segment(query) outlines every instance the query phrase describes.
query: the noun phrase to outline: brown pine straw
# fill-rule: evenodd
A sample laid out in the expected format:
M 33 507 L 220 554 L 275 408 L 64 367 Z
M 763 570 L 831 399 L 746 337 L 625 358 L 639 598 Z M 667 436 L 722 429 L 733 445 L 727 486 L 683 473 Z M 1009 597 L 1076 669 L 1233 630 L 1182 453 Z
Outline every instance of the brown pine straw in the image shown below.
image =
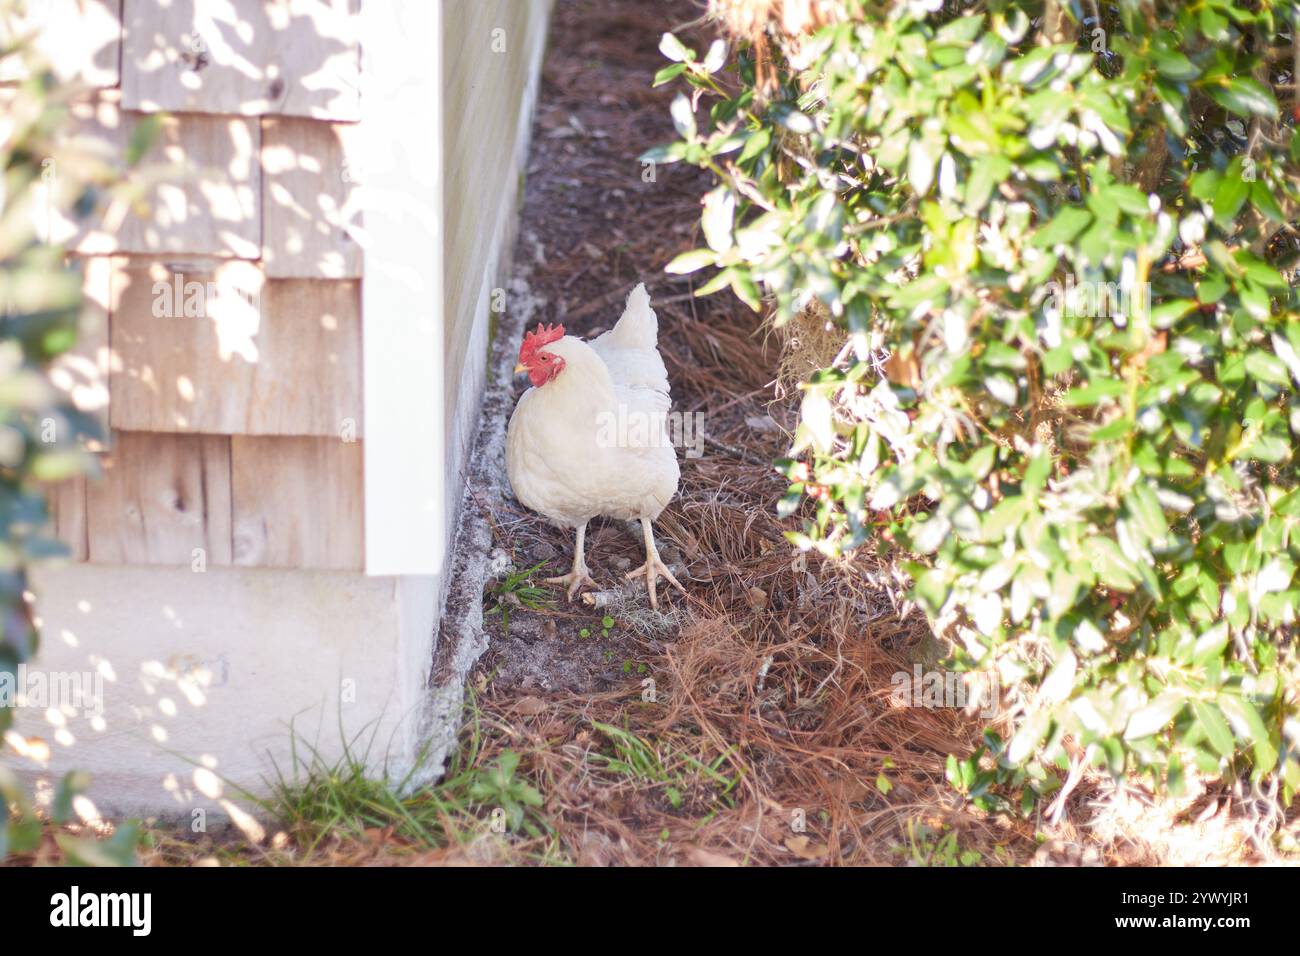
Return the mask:
M 921 614 L 906 607 L 906 578 L 871 549 L 841 563 L 798 554 L 783 536 L 799 522 L 774 516 L 787 483 L 769 464 L 786 449 L 797 418 L 797 378 L 843 341 L 822 322 L 777 332 L 728 293 L 697 300 L 688 294 L 703 278 L 675 279 L 657 271 L 678 252 L 697 245 L 698 198 L 710 187 L 707 177 L 681 166 L 661 167 L 654 187 L 637 188 L 635 153 L 672 136 L 667 111 L 673 89 L 648 90 L 648 79 L 661 64 L 657 37 L 699 14 L 689 2 L 669 5 L 677 21 L 666 19 L 661 4 L 561 3 L 553 31 L 523 227 L 543 244 L 542 263 L 523 242 L 517 257 L 531 258 L 528 284 L 547 301 L 543 319 L 564 321 L 584 335 L 609 326 L 633 281 L 649 280 L 677 411 L 704 412 L 708 439 L 702 459 L 683 459 L 679 497 L 655 524 L 659 541 L 680 551 L 689 597 L 673 597 L 673 616 L 654 617 L 643 602 L 616 611 L 617 624 L 606 639 L 570 637 L 583 625 L 599 633 L 599 614 L 562 602 L 542 615 L 523 611 L 512 620 L 512 641 L 497 641 L 480 670 L 478 703 L 488 732 L 482 766 L 508 747 L 522 753 L 521 771 L 548 798 L 545 810 L 567 855 L 579 862 L 633 864 L 717 862 L 800 864 L 906 862 L 908 821 L 960 827 L 962 844 L 1014 846 L 1022 859 L 1033 853 L 1032 826 L 1012 828 L 961 808 L 944 779 L 946 754 L 969 752 L 981 728 L 958 712 L 891 706 L 891 680 L 929 631 Z M 519 686 L 510 655 L 544 646 L 551 656 L 612 654 L 612 665 L 581 687 Z M 489 503 L 502 548 L 530 566 L 542 546 L 563 562 L 572 540 L 507 500 Z M 672 770 L 669 784 L 610 772 L 600 758 L 616 752 L 597 722 L 637 734 Z M 589 532 L 589 561 L 601 581 L 617 557 L 640 563 L 636 540 L 609 521 Z M 642 702 L 642 674 L 619 672 L 623 659 L 644 665 L 655 682 L 656 703 Z M 700 24 L 681 33 L 698 51 L 708 47 L 713 27 Z M 712 764 L 737 784 L 731 792 L 686 759 Z M 796 352 L 804 364 L 782 376 L 783 358 Z M 600 135 L 578 141 L 570 117 Z M 592 259 L 615 245 L 621 251 L 593 270 Z M 668 786 L 681 790 L 679 808 L 669 799 Z M 560 638 L 545 644 L 548 625 Z
M 844 20 L 848 14 L 846 5 L 838 0 L 708 0 L 709 17 L 718 24 L 724 34 L 750 44 L 755 56 L 755 72 L 758 89 L 762 92 L 771 91 L 777 79 L 769 45 L 774 42 L 787 56 L 797 51 L 802 39 L 811 35 L 823 25 Z
M 709 0 L 709 12 L 732 36 L 749 39 L 764 33 L 790 38 L 805 36 L 814 32 L 824 24 L 843 20 L 847 14 L 846 5 L 838 0 Z

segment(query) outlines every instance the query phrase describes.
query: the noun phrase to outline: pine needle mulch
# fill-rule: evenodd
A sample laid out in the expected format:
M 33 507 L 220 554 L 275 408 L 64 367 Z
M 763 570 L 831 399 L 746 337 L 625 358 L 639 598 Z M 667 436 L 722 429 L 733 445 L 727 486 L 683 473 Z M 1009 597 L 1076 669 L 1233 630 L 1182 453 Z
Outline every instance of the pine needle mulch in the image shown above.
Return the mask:
M 1029 859 L 1036 849 L 1032 829 L 963 810 L 943 777 L 946 755 L 971 750 L 980 729 L 958 711 L 893 706 L 889 694 L 894 673 L 907 671 L 927 629 L 920 614 L 906 612 L 894 570 L 868 553 L 841 564 L 796 554 L 782 534 L 796 525 L 774 517 L 785 483 L 769 466 L 787 445 L 798 401 L 775 379 L 790 342 L 728 293 L 695 300 L 690 283 L 661 269 L 678 252 L 698 244 L 699 199 L 710 185 L 696 170 L 660 165 L 649 182 L 637 155 L 673 136 L 668 111 L 672 88 L 651 89 L 650 79 L 663 62 L 657 39 L 700 15 L 695 4 L 560 2 L 554 16 L 516 260 L 532 294 L 545 302 L 538 317 L 584 335 L 610 327 L 633 283 L 647 281 L 658 316 L 676 412 L 702 413 L 705 437 L 698 457 L 683 457 L 680 495 L 655 525 L 662 547 L 685 568 L 689 594 L 655 615 L 636 594 L 611 611 L 616 624 L 604 634 L 599 613 L 562 602 L 541 611 L 517 610 L 479 668 L 477 708 L 485 745 L 476 758 L 486 765 L 503 749 L 520 753 L 519 771 L 546 799 L 542 811 L 565 859 L 591 864 L 742 863 L 755 864 L 898 863 L 930 858 L 946 834 L 990 863 Z M 572 540 L 510 501 L 493 502 L 498 544 L 518 568 L 548 559 L 555 574 L 571 556 Z M 614 522 L 590 531 L 588 561 L 603 582 L 640 557 L 635 538 Z M 518 857 L 508 841 L 487 834 L 476 852 L 503 861 Z M 699 21 L 681 32 L 703 50 L 713 28 Z

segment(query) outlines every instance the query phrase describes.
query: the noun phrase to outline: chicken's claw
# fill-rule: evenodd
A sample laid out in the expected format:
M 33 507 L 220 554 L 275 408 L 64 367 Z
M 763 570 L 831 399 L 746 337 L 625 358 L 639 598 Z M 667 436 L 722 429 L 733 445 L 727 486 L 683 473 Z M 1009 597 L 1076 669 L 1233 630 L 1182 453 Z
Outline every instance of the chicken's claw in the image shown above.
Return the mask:
M 642 566 L 626 573 L 627 580 L 644 575 L 646 580 L 651 608 L 657 609 L 656 580 L 662 575 L 673 586 L 685 595 L 686 590 L 678 581 L 667 566 L 662 562 L 657 553 L 653 553 Z
M 544 583 L 561 585 L 567 587 L 567 601 L 572 602 L 575 596 L 584 586 L 597 587 L 596 583 L 591 577 L 587 568 L 583 566 L 575 569 L 568 574 L 544 579 Z

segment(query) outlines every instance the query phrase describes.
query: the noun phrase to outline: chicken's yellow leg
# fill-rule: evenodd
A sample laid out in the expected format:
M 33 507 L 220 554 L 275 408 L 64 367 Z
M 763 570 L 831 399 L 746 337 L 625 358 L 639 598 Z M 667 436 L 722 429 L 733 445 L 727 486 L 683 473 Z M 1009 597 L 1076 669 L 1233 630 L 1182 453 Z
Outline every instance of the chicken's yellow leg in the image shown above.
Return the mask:
M 585 563 L 584 550 L 584 543 L 586 522 L 577 528 L 573 566 L 569 574 L 545 579 L 545 583 L 567 585 L 567 597 L 570 602 L 584 585 L 596 586 Z
M 659 556 L 654 540 L 651 519 L 641 518 L 646 550 L 646 562 L 640 568 L 627 572 L 627 579 L 643 575 L 646 580 L 651 607 L 657 609 L 656 580 L 661 574 L 672 585 L 684 594 L 686 590 L 677 580 Z

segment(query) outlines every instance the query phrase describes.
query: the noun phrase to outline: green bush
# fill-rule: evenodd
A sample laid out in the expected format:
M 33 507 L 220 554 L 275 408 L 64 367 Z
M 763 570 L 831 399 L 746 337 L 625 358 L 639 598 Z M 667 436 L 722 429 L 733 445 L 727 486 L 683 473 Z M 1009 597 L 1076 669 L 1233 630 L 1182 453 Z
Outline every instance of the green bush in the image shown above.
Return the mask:
M 803 384 L 802 423 L 782 472 L 792 481 L 781 511 L 804 518 L 795 543 L 833 557 L 874 541 L 909 558 L 916 602 L 953 645 L 957 666 L 996 674 L 1012 729 L 1006 741 L 987 731 L 986 752 L 949 765 L 953 780 L 984 807 L 1031 801 L 1059 787 L 1060 769 L 1084 763 L 1180 790 L 1189 769 L 1217 778 L 1246 777 L 1290 800 L 1300 783 L 1300 672 L 1296 648 L 1300 507 L 1295 455 L 1300 427 L 1300 310 L 1292 277 L 1300 206 L 1297 4 L 1241 0 L 1048 4 L 843 1 L 844 14 L 807 37 L 766 39 L 777 82 L 764 89 L 750 43 L 728 59 L 718 47 L 702 58 L 668 35 L 660 48 L 672 61 L 655 82 L 684 78 L 695 89 L 672 104 L 679 140 L 643 158 L 710 168 L 719 183 L 705 198 L 701 229 L 708 246 L 677 257 L 669 272 L 720 268 L 700 294 L 729 286 L 755 309 L 766 294 L 780 323 L 802 314 L 830 317 L 844 328 L 849 349 Z

